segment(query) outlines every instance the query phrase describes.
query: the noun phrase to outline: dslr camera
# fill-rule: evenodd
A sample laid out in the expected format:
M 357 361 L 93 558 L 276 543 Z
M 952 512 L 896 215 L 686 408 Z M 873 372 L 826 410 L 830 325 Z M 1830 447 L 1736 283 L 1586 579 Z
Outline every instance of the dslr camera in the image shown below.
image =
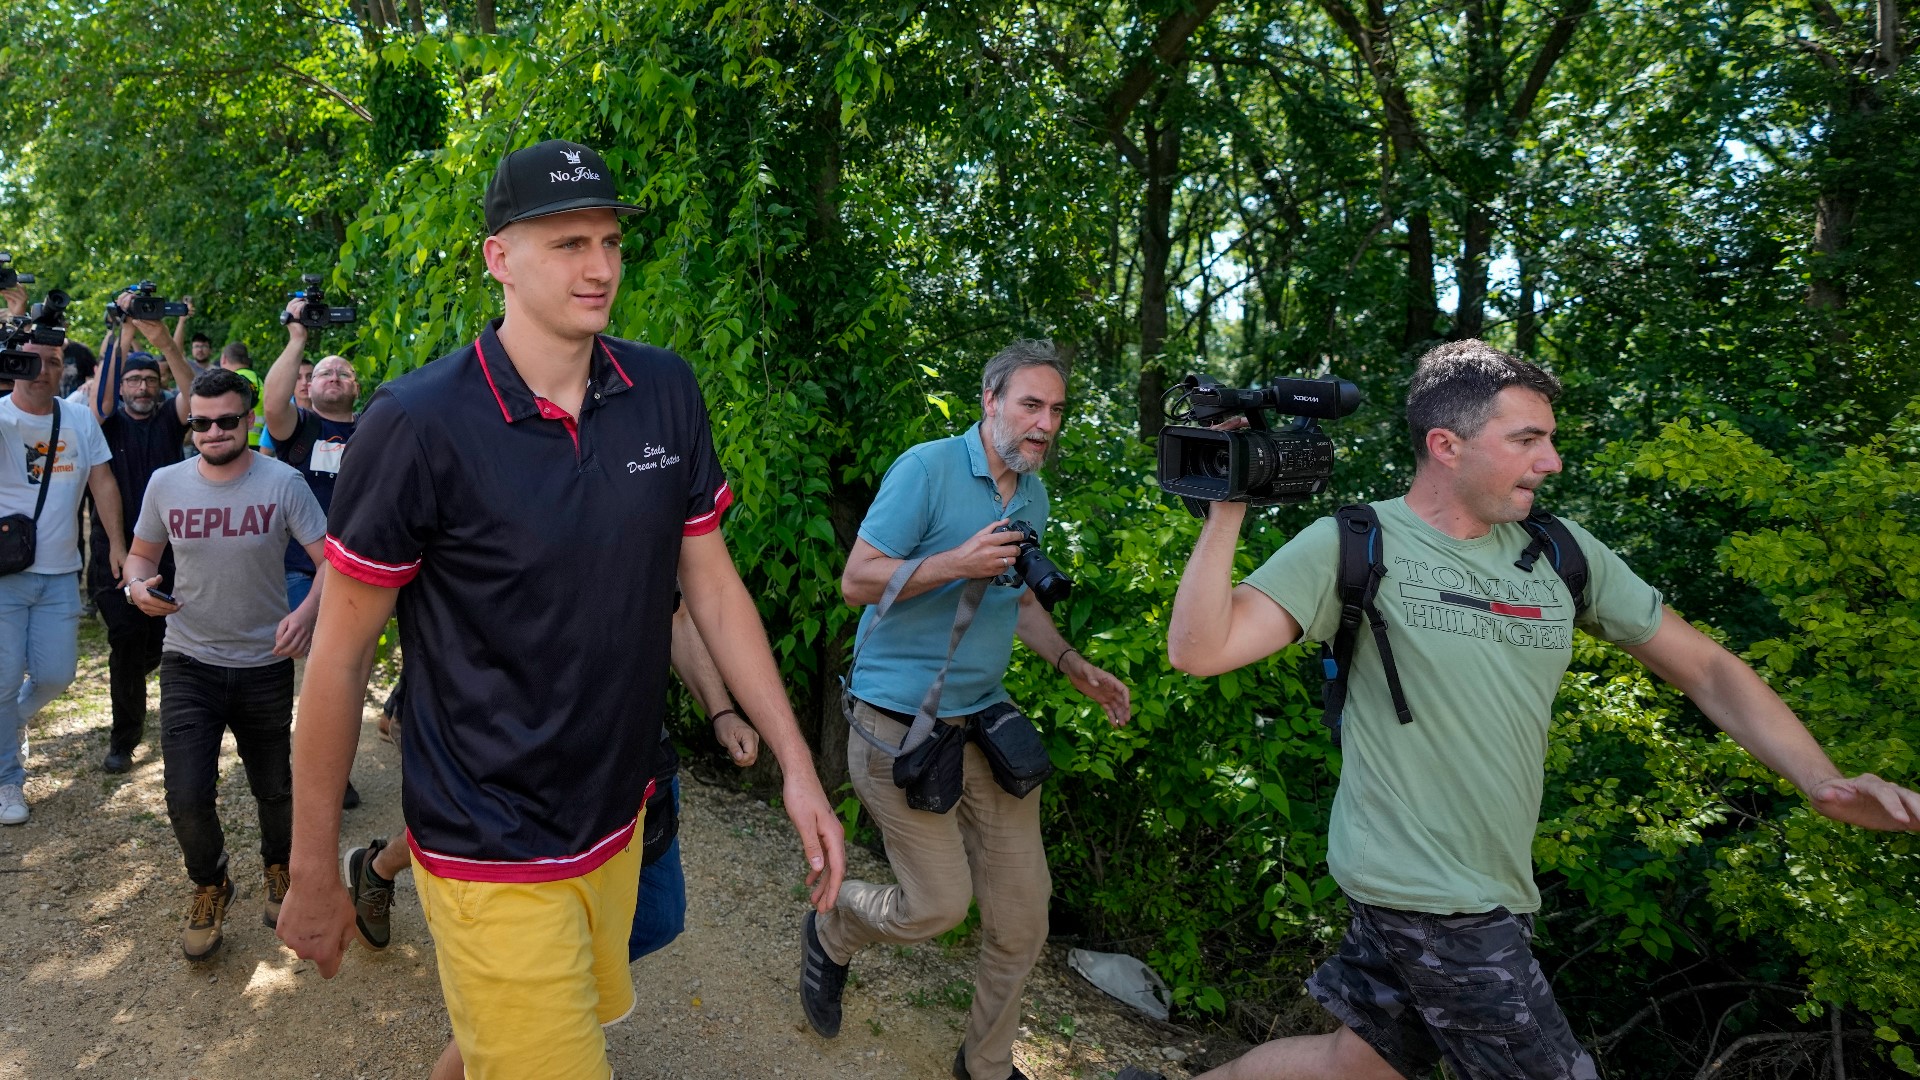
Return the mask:
M 19 273 L 12 264 L 12 257 L 10 253 L 0 251 L 0 290 L 11 289 L 22 283 L 30 284 L 37 283 L 34 275 L 27 273 Z
M 130 303 L 123 311 L 117 303 L 117 298 L 108 302 L 106 313 L 107 322 L 110 327 L 117 324 L 121 318 L 142 321 L 152 321 L 167 317 L 177 317 L 188 315 L 188 306 L 183 302 L 169 301 L 165 296 L 156 295 L 156 284 L 148 279 L 126 287 L 123 292 L 131 295 Z
M 1017 534 L 1013 541 L 1020 549 L 1007 576 L 1026 584 L 1045 608 L 1050 611 L 1058 602 L 1067 598 L 1074 585 L 1040 549 L 1038 533 L 1028 521 L 1016 520 L 997 528 L 995 532 L 1011 532 Z
M 1247 389 L 1224 387 L 1206 375 L 1190 374 L 1170 391 L 1169 424 L 1159 435 L 1157 480 L 1164 491 L 1180 496 L 1193 516 L 1204 516 L 1204 502 L 1236 501 L 1259 507 L 1300 501 L 1323 492 L 1332 476 L 1334 460 L 1332 440 L 1320 430 L 1318 420 L 1348 416 L 1358 408 L 1362 397 L 1356 384 L 1332 377 L 1316 379 L 1278 378 L 1264 386 Z M 1216 430 L 1213 425 L 1236 416 L 1246 417 L 1247 427 L 1237 430 Z M 1277 431 L 1268 425 L 1269 412 L 1295 417 L 1296 421 Z
M 66 341 L 65 320 L 69 297 L 61 290 L 51 289 L 41 303 L 34 305 L 29 315 L 9 317 L 0 326 L 0 380 L 27 381 L 39 377 L 42 369 L 42 356 L 27 349 L 29 345 L 65 346 Z
M 309 330 L 323 330 L 332 326 L 352 323 L 358 319 L 355 306 L 329 306 L 325 295 L 322 275 L 306 274 L 302 276 L 304 288 L 291 294 L 290 299 L 304 300 L 297 314 L 283 311 L 279 319 L 284 326 L 296 321 Z

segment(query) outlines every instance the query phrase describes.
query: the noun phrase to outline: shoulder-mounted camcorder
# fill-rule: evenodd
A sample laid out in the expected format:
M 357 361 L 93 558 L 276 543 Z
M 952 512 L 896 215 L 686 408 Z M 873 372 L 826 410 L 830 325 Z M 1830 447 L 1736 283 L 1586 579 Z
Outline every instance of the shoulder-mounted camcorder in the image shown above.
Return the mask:
M 157 294 L 157 287 L 153 281 L 144 280 L 127 287 L 123 292 L 131 297 L 128 307 L 121 309 L 116 298 L 107 303 L 106 316 L 109 326 L 116 324 L 122 318 L 138 321 L 154 321 L 162 318 L 187 316 L 189 307 L 183 302 L 169 300 L 164 296 Z
M 50 289 L 41 303 L 34 305 L 29 315 L 8 317 L 0 326 L 0 380 L 26 381 L 40 376 L 42 364 L 41 354 L 27 350 L 30 345 L 62 347 L 66 344 L 65 320 L 69 297 L 62 290 Z
M 304 288 L 291 294 L 290 298 L 304 301 L 297 313 L 282 311 L 280 321 L 284 325 L 297 321 L 309 330 L 323 330 L 333 326 L 356 322 L 358 312 L 354 306 L 329 306 L 323 288 L 324 279 L 321 275 L 306 274 L 302 276 Z
M 30 284 L 37 283 L 33 274 L 18 272 L 12 264 L 12 257 L 10 253 L 0 251 L 0 290 L 11 289 L 22 283 Z
M 1265 386 L 1246 389 L 1223 387 L 1207 375 L 1191 374 L 1169 391 L 1169 426 L 1162 428 L 1158 443 L 1158 480 L 1163 490 L 1182 497 L 1191 513 L 1204 517 L 1203 502 L 1236 501 L 1261 506 L 1300 501 L 1324 491 L 1332 475 L 1334 460 L 1332 441 L 1319 428 L 1318 420 L 1342 418 L 1358 409 L 1362 397 L 1356 384 L 1338 378 L 1277 378 Z M 1266 414 L 1277 413 L 1298 418 L 1283 429 L 1273 430 Z M 1245 428 L 1221 431 L 1214 426 L 1235 417 L 1245 417 Z

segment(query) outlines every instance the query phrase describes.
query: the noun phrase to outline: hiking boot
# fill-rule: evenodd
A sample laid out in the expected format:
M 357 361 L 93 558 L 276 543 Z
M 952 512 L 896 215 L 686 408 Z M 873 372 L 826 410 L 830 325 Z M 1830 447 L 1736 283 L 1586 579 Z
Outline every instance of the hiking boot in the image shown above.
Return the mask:
M 953 1065 L 952 1074 L 956 1080 L 972 1080 L 965 1062 L 965 1047 L 963 1043 L 958 1050 Z M 1013 1066 L 1007 1080 L 1028 1080 L 1024 1073 L 1019 1070 L 1017 1066 Z
M 22 787 L 17 784 L 0 785 L 0 825 L 17 825 L 25 823 L 29 817 L 29 810 L 25 801 Z
M 816 933 L 816 913 L 810 910 L 803 919 L 803 962 L 800 994 L 807 1020 L 814 1031 L 823 1038 L 835 1038 L 839 1033 L 842 1020 L 842 997 L 849 966 L 832 961 L 825 952 Z
M 346 784 L 343 794 L 342 808 L 346 810 L 357 808 L 362 802 L 361 796 L 350 780 Z
M 271 929 L 277 929 L 277 921 L 281 908 L 289 887 L 289 873 L 286 864 L 270 864 L 265 867 L 266 892 L 263 919 L 264 925 Z
M 102 761 L 102 767 L 105 772 L 116 774 L 122 774 L 128 772 L 131 768 L 131 755 L 129 751 L 110 749 L 105 755 Z
M 374 838 L 366 846 L 352 849 L 345 858 L 345 874 L 354 903 L 357 929 L 361 939 L 370 949 L 379 950 L 386 948 L 390 942 L 390 913 L 394 895 L 394 881 L 380 878 L 373 866 L 376 857 L 389 842 L 384 838 Z
M 222 943 L 222 922 L 233 895 L 232 881 L 228 878 L 218 885 L 195 887 L 182 938 L 183 952 L 189 960 L 203 960 L 215 953 Z

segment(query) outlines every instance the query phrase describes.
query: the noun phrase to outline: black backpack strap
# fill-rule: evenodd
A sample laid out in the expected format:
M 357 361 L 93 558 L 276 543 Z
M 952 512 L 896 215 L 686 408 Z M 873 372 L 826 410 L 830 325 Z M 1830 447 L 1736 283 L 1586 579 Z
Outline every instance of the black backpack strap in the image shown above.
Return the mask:
M 298 424 L 291 440 L 283 447 L 276 446 L 276 454 L 282 462 L 304 471 L 310 461 L 314 447 L 322 436 L 321 419 L 316 412 L 303 409 L 298 411 Z
M 1550 564 L 1566 585 L 1573 599 L 1576 618 L 1587 609 L 1586 591 L 1590 575 L 1588 559 L 1564 522 L 1548 511 L 1536 510 L 1520 523 L 1533 539 L 1513 565 L 1524 572 L 1531 573 L 1539 556 L 1545 553 L 1549 558 Z
M 1337 747 L 1341 743 L 1343 714 L 1352 662 L 1362 620 L 1368 623 L 1379 651 L 1398 720 L 1404 725 L 1412 720 L 1389 642 L 1385 621 L 1374 602 L 1385 571 L 1381 550 L 1381 526 L 1371 505 L 1348 505 L 1335 513 L 1340 553 L 1338 587 L 1342 608 L 1340 623 L 1330 650 L 1323 654 L 1323 721 Z

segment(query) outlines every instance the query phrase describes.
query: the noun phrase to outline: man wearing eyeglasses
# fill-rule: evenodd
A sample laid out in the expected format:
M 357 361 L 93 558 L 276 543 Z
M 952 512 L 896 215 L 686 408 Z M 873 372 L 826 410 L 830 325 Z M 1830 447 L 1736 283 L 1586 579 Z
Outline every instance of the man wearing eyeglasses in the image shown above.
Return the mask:
M 249 450 L 252 389 L 237 373 L 217 368 L 198 375 L 191 384 L 188 422 L 199 457 L 158 470 L 150 479 L 127 562 L 128 598 L 141 612 L 168 620 L 160 669 L 163 756 L 168 813 L 194 886 L 181 944 L 190 961 L 210 957 L 222 944 L 222 924 L 233 890 L 216 801 L 222 733 L 231 728 L 258 807 L 261 855 L 266 878 L 264 924 L 275 927 L 287 887 L 291 831 L 292 787 L 290 756 L 294 657 L 306 654 L 321 592 L 317 586 L 303 603 L 289 613 L 282 569 L 289 538 L 319 558 L 326 529 L 325 515 L 297 470 Z M 177 566 L 170 595 L 160 596 L 159 560 L 170 547 Z
M 137 518 L 150 480 L 159 469 L 183 461 L 189 396 L 163 392 L 160 365 L 151 352 L 132 351 L 136 331 L 163 355 L 177 385 L 189 386 L 198 370 L 160 322 L 123 320 L 118 333 L 103 342 L 102 361 L 89 402 L 113 456 L 108 462 L 118 486 L 121 512 L 118 542 L 123 550 L 132 542 L 132 525 Z M 130 603 L 110 568 L 111 539 L 101 515 L 94 514 L 87 587 L 108 633 L 112 724 L 102 768 L 113 774 L 130 770 L 134 751 L 143 738 L 147 704 L 147 678 L 160 664 L 166 619 L 147 614 Z M 157 567 L 163 583 L 172 580 L 173 559 L 166 552 Z
M 323 511 L 331 508 L 334 485 L 348 440 L 352 437 L 358 419 L 354 410 L 360 390 L 352 362 L 339 355 L 329 355 L 315 363 L 307 390 L 311 407 L 301 407 L 294 402 L 309 330 L 296 319 L 287 323 L 288 343 L 267 373 L 262 392 L 265 427 L 277 458 L 301 471 Z M 298 545 L 290 545 L 286 553 L 285 576 L 289 606 L 299 606 L 314 581 L 317 566 Z M 293 300 L 287 309 L 296 315 L 304 300 Z

